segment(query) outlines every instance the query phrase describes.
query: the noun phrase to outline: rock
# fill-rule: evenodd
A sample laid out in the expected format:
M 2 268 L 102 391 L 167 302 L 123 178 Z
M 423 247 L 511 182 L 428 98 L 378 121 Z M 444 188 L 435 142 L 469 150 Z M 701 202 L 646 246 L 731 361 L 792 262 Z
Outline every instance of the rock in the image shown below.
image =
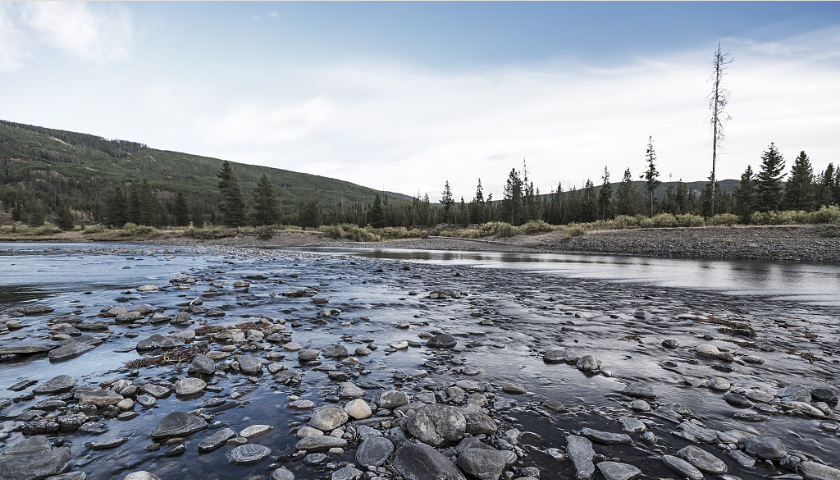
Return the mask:
M 676 435 L 694 442 L 711 443 L 716 443 L 718 439 L 718 436 L 716 431 L 699 426 L 690 421 L 684 421 L 678 425 L 680 432 L 672 432 Z
M 752 403 L 744 396 L 740 394 L 731 391 L 723 394 L 723 399 L 728 403 L 734 406 L 744 408 L 752 406 Z
M 240 371 L 244 374 L 249 375 L 260 375 L 262 372 L 262 360 L 250 356 L 242 355 L 237 355 L 233 357 L 239 364 Z
M 308 436 L 303 438 L 295 445 L 295 449 L 298 450 L 314 451 L 325 450 L 337 447 L 343 447 L 347 445 L 347 441 L 341 438 L 328 435 L 323 435 L 319 436 Z
M 175 384 L 174 387 L 176 395 L 192 395 L 200 392 L 204 390 L 207 384 L 202 380 L 192 377 L 180 378 Z
M 55 347 L 47 345 L 23 345 L 21 346 L 0 347 L 0 355 L 23 354 L 27 354 L 40 353 L 49 351 Z
M 646 382 L 636 382 L 626 386 L 621 393 L 624 395 L 636 398 L 654 399 L 656 396 L 652 386 Z
M 631 403 L 631 408 L 634 410 L 638 411 L 647 412 L 651 411 L 651 407 L 650 405 L 647 401 L 643 400 L 636 400 Z
M 145 384 L 140 390 L 147 393 L 155 398 L 163 398 L 171 392 L 170 388 L 164 386 L 153 384 Z M 141 402 L 139 402 L 140 398 L 138 396 L 138 402 L 142 405 L 147 407 Z
M 231 428 L 225 428 L 218 431 L 212 435 L 202 440 L 198 445 L 198 452 L 209 452 L 219 448 L 225 444 L 227 440 L 236 436 L 236 434 Z
M 357 420 L 365 419 L 370 417 L 372 415 L 372 411 L 369 405 L 362 399 L 354 399 L 349 402 L 345 405 L 344 410 L 349 416 Z
M 247 465 L 259 462 L 267 458 L 271 453 L 271 449 L 262 445 L 248 443 L 250 444 L 241 445 L 228 452 L 225 456 L 231 464 Z
M 105 389 L 96 389 L 98 390 L 85 391 L 77 394 L 80 404 L 85 405 L 95 405 L 98 407 L 103 407 L 117 404 L 125 398 L 111 390 Z
M 706 382 L 706 384 L 711 390 L 720 391 L 726 391 L 730 389 L 731 385 L 727 380 L 721 377 L 713 377 Z
M 51 449 L 49 442 L 44 435 L 35 435 L 21 441 L 3 451 L 0 455 L 0 480 L 19 480 L 40 479 L 59 474 L 69 466 L 71 455 L 70 448 L 66 447 Z
M 623 431 L 631 433 L 643 433 L 646 429 L 646 425 L 642 422 L 635 418 L 626 416 L 620 418 L 619 421 L 621 423 Z
M 587 355 L 582 357 L 576 362 L 576 366 L 580 371 L 587 372 L 595 372 L 599 371 L 602 363 L 601 361 L 592 355 Z M 593 467 L 593 473 L 594 471 L 594 465 Z
M 203 429 L 207 427 L 207 423 L 203 418 L 184 412 L 172 412 L 164 417 L 150 435 L 153 440 L 170 437 L 179 436 L 185 436 Z
M 564 363 L 566 354 L 566 351 L 562 349 L 557 349 L 553 350 L 550 350 L 545 353 L 543 357 L 544 362 L 551 364 Z
M 78 430 L 79 433 L 97 435 L 107 432 L 108 428 L 106 424 L 102 422 L 87 422 L 80 426 Z
M 673 339 L 666 339 L 661 342 L 661 345 L 666 348 L 673 349 L 679 347 L 679 343 L 677 340 Z
M 787 450 L 782 440 L 774 436 L 758 436 L 745 438 L 741 442 L 744 449 L 748 454 L 755 456 L 763 460 L 777 460 L 787 456 Z
M 176 339 L 158 334 L 154 334 L 148 338 L 141 340 L 137 343 L 136 350 L 141 351 L 152 350 L 160 348 L 173 348 L 178 346 L 182 346 L 186 343 L 181 339 Z
M 344 382 L 339 384 L 339 389 L 338 396 L 343 399 L 350 398 L 356 398 L 365 396 L 365 391 L 354 384 L 350 382 Z
M 595 466 L 593 462 L 595 454 L 590 441 L 583 437 L 575 435 L 567 435 L 567 452 L 575 467 L 576 471 L 576 478 L 579 480 L 590 480 L 595 472 Z
M 300 410 L 305 410 L 315 408 L 316 404 L 309 400 L 300 399 L 289 403 L 288 402 L 287 407 Z
M 605 444 L 620 444 L 625 443 L 627 444 L 632 443 L 632 439 L 628 435 L 594 430 L 589 428 L 585 428 L 580 431 L 581 436 L 588 438 L 590 440 Z
M 117 323 L 132 323 L 136 321 L 141 319 L 142 317 L 141 313 L 136 311 L 128 311 L 130 312 L 121 313 L 114 318 Z
M 458 457 L 458 465 L 465 473 L 481 480 L 497 480 L 500 476 L 505 466 L 505 457 L 497 450 L 490 448 L 467 448 Z
M 211 375 L 215 373 L 215 363 L 209 356 L 202 354 L 197 354 L 192 361 L 188 370 L 188 374 L 199 375 Z
M 118 447 L 122 445 L 128 441 L 128 437 L 119 437 L 110 439 L 85 443 L 84 446 L 92 449 L 93 450 L 99 450 L 110 449 Z
M 695 446 L 691 445 L 677 451 L 678 455 L 699 470 L 715 474 L 722 474 L 727 472 L 727 466 L 723 461 L 711 454 Z
M 837 392 L 834 389 L 826 387 L 813 388 L 811 392 L 812 398 L 816 401 L 830 403 L 834 403 L 838 402 Z
M 408 395 L 404 392 L 397 390 L 387 390 L 379 393 L 377 400 L 377 404 L 382 408 L 390 410 L 405 405 L 409 403 Z
M 800 464 L 801 471 L 804 478 L 810 480 L 840 480 L 840 469 L 829 467 L 829 466 L 809 461 L 805 461 Z
M 364 472 L 357 469 L 351 465 L 347 465 L 340 469 L 333 472 L 330 477 L 330 480 L 357 480 L 361 479 Z
M 284 467 L 280 467 L 272 472 L 271 479 L 269 480 L 295 480 L 295 475 Z
M 61 361 L 75 357 L 95 348 L 95 344 L 83 342 L 71 341 L 70 342 L 52 350 L 48 354 L 50 361 Z
M 365 346 L 360 346 L 355 349 L 355 355 L 360 356 L 366 356 L 371 354 L 373 351 L 369 348 Z
M 640 470 L 634 466 L 629 464 L 609 461 L 601 462 L 596 465 L 606 480 L 629 480 L 634 477 L 641 474 Z
M 161 480 L 159 477 L 149 472 L 143 471 L 139 471 L 133 472 L 125 476 L 123 480 Z
M 669 455 L 663 455 L 662 459 L 665 464 L 673 470 L 679 473 L 683 476 L 691 480 L 703 480 L 704 476 L 703 473 L 688 462 L 680 458 Z
M 754 458 L 744 453 L 739 450 L 731 450 L 727 452 L 729 456 L 735 460 L 739 465 L 745 468 L 754 468 L 756 461 Z
M 456 408 L 447 405 L 433 404 L 424 406 L 412 417 L 407 421 L 407 430 L 412 436 L 429 445 L 438 446 L 446 442 L 457 442 L 463 437 L 466 427 L 466 421 L 464 417 Z
M 77 379 L 68 375 L 59 375 L 35 387 L 33 391 L 34 394 L 49 394 L 65 392 L 73 388 L 77 384 Z
M 435 449 L 423 444 L 406 443 L 397 453 L 394 457 L 392 464 L 395 470 L 407 480 L 466 480 L 463 474 L 449 459 Z
M 315 428 L 304 426 L 297 431 L 296 436 L 299 439 L 315 435 L 324 435 L 324 432 Z
M 274 428 L 268 425 L 252 425 L 244 429 L 239 433 L 239 437 L 248 439 L 255 438 L 266 433 Z
M 457 341 L 451 335 L 442 333 L 432 337 L 432 338 L 427 341 L 426 346 L 432 348 L 451 348 L 457 345 Z
M 310 420 L 310 426 L 325 432 L 331 431 L 347 422 L 349 416 L 344 410 L 334 405 L 328 405 L 315 410 Z
M 394 446 L 391 441 L 383 437 L 372 437 L 364 440 L 358 447 L 356 455 L 356 460 L 362 467 L 381 467 L 394 451 Z
M 476 409 L 474 410 L 469 408 L 461 410 L 466 422 L 465 432 L 474 435 L 482 434 L 491 435 L 496 432 L 497 426 L 493 419 L 479 410 L 481 409 Z
M 709 358 L 716 358 L 720 353 L 719 349 L 713 345 L 709 344 L 704 344 L 696 347 L 694 352 L 698 355 L 703 356 Z
M 301 361 L 312 361 L 316 359 L 320 353 L 320 351 L 315 349 L 300 349 L 298 352 L 298 359 Z
M 301 350 L 301 345 L 295 342 L 289 342 L 285 344 L 284 343 L 283 349 L 287 351 L 293 352 Z
M 348 350 L 344 346 L 340 344 L 330 346 L 326 347 L 320 352 L 324 357 L 331 358 L 340 358 L 349 356 Z
M 175 325 L 186 325 L 194 323 L 189 313 L 185 312 L 179 312 L 170 320 L 170 324 Z
M 811 402 L 811 397 L 812 387 L 801 385 L 793 385 L 784 388 L 778 391 L 777 396 L 784 401 L 793 402 Z
M 521 384 L 509 382 L 502 385 L 502 389 L 505 393 L 516 394 L 524 394 L 528 392 Z
M 137 291 L 142 292 L 156 291 L 159 288 L 155 285 L 148 284 L 150 285 L 144 285 L 137 288 Z
M 407 341 L 403 340 L 401 341 L 394 341 L 389 343 L 389 346 L 397 350 L 407 349 L 409 345 Z

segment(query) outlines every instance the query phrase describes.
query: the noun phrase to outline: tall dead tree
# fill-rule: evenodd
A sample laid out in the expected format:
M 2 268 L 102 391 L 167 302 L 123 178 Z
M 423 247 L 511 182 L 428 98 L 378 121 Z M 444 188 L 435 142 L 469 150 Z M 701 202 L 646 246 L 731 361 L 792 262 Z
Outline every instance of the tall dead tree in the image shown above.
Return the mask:
M 714 217 L 715 212 L 716 164 L 716 160 L 718 148 L 724 137 L 722 121 L 730 119 L 729 115 L 724 112 L 724 108 L 727 106 L 730 92 L 721 87 L 721 82 L 726 73 L 727 66 L 733 61 L 727 58 L 729 53 L 723 54 L 719 44 L 712 63 L 713 72 L 710 78 L 713 82 L 713 89 L 709 96 L 709 106 L 712 111 L 711 123 L 713 134 L 713 160 L 711 182 L 710 217 Z

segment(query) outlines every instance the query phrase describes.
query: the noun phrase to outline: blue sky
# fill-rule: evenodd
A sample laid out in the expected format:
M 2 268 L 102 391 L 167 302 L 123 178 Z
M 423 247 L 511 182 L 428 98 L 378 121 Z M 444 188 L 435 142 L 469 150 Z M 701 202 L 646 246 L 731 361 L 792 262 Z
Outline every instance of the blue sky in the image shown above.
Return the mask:
M 426 193 L 436 200 L 446 179 L 459 197 L 471 198 L 478 178 L 499 199 L 507 173 L 527 160 L 532 180 L 544 193 L 558 185 L 580 187 L 588 177 L 598 184 L 605 165 L 616 182 L 627 167 L 636 177 L 643 172 L 646 141 L 653 135 L 663 179 L 703 180 L 711 169 L 707 100 L 711 59 L 718 42 L 734 59 L 724 84 L 732 93 L 719 177 L 736 179 L 749 163 L 756 169 L 762 152 L 774 141 L 789 161 L 804 149 L 818 170 L 840 161 L 840 14 L 840 2 L 590 2 L 275 3 L 271 2 L 2 3 L 0 10 L 0 119 L 146 142 L 150 146 L 323 175 L 408 194 Z

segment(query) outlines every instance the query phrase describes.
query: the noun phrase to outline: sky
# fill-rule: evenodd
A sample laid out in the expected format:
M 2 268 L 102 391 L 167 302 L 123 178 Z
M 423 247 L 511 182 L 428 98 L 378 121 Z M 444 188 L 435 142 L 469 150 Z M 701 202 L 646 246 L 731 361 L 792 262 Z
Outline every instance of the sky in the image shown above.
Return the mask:
M 749 164 L 757 171 L 761 155 L 773 141 L 790 165 L 801 150 L 808 154 L 817 172 L 840 159 L 840 2 L 830 2 L 160 2 L 0 2 L 0 119 L 147 143 L 151 147 L 338 178 L 377 189 L 439 199 L 446 180 L 457 198 L 472 199 L 478 180 L 498 200 L 510 169 L 522 170 L 524 161 L 531 181 L 545 194 L 557 186 L 581 188 L 588 178 L 600 185 L 605 166 L 616 183 L 628 168 L 636 179 L 646 170 L 645 149 L 651 136 L 662 180 L 702 181 L 710 175 L 712 150 L 709 107 L 711 64 L 718 43 L 731 61 L 722 85 L 730 92 L 722 154 L 718 157 L 717 178 L 738 178 Z

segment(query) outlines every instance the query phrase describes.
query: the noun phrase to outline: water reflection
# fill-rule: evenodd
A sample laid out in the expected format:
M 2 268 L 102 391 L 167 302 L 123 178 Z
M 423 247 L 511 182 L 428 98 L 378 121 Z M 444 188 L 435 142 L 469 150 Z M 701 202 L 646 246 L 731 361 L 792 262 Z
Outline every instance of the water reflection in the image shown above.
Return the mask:
M 711 290 L 730 295 L 756 295 L 828 306 L 840 306 L 840 266 L 787 262 L 674 259 L 640 257 L 535 253 L 427 251 L 402 249 L 355 249 L 320 247 L 316 248 L 295 248 L 289 250 L 338 255 L 348 255 L 440 264 L 472 265 L 478 268 L 510 268 L 574 278 L 594 279 L 625 283 L 642 283 L 656 286 Z

